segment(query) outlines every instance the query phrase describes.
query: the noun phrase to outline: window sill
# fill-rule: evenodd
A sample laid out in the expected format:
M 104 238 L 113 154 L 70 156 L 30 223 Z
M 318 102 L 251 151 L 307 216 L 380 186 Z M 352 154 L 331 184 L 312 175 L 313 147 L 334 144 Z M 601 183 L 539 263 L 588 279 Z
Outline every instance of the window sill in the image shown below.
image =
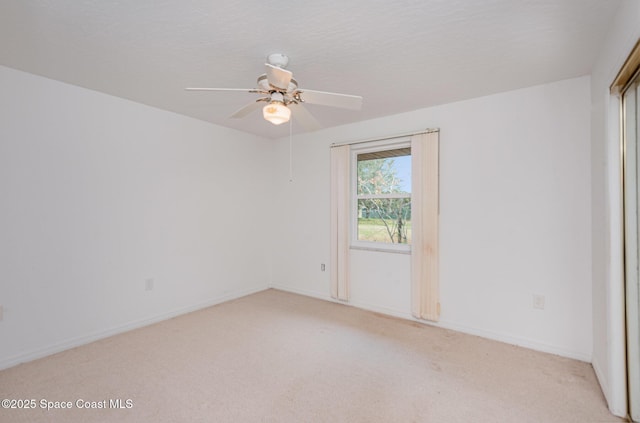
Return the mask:
M 383 246 L 369 246 L 355 245 L 351 245 L 349 250 L 355 250 L 370 251 L 387 253 L 400 254 L 411 255 L 411 249 L 400 249 L 386 248 Z

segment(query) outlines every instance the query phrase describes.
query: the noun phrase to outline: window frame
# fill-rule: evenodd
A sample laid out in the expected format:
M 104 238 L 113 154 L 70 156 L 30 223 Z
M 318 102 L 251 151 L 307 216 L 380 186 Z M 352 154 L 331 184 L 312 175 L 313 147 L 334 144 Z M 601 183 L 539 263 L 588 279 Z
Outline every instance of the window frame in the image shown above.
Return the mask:
M 403 148 L 411 148 L 411 137 L 401 137 L 390 140 L 372 141 L 361 143 L 356 145 L 352 145 L 350 161 L 351 184 L 350 197 L 350 249 L 365 250 L 385 252 L 405 254 L 411 254 L 411 244 L 402 244 L 387 242 L 383 242 L 363 241 L 358 239 L 358 200 L 369 198 L 407 198 L 412 199 L 413 193 L 409 194 L 402 193 L 394 194 L 366 195 L 358 196 L 358 182 L 357 178 L 358 164 L 357 158 L 359 154 L 392 150 Z

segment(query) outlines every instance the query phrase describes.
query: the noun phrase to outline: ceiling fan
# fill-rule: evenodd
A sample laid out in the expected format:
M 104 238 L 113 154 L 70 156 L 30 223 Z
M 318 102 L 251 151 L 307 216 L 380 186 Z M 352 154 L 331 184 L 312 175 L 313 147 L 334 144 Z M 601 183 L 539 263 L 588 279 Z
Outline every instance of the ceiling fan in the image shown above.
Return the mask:
M 190 91 L 240 91 L 259 94 L 264 96 L 238 110 L 229 117 L 234 118 L 242 118 L 263 106 L 263 118 L 276 126 L 289 121 L 293 111 L 293 117 L 307 130 L 315 130 L 322 128 L 320 124 L 302 104 L 306 103 L 355 110 L 361 110 L 363 97 L 358 96 L 303 89 L 299 88 L 298 83 L 293 77 L 292 72 L 285 69 L 289 60 L 286 55 L 276 53 L 268 56 L 265 65 L 267 72 L 257 78 L 257 88 L 249 89 L 227 88 L 185 88 Z

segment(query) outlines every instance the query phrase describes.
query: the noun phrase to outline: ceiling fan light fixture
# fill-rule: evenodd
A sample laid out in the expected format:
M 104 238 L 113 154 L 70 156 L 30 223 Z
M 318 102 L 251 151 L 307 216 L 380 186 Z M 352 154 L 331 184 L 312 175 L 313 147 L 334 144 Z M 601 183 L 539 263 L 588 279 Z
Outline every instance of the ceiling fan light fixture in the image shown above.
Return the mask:
M 275 125 L 279 125 L 285 123 L 289 121 L 291 116 L 291 111 L 286 105 L 281 102 L 277 101 L 273 101 L 263 107 L 263 115 L 264 119 L 270 122 Z

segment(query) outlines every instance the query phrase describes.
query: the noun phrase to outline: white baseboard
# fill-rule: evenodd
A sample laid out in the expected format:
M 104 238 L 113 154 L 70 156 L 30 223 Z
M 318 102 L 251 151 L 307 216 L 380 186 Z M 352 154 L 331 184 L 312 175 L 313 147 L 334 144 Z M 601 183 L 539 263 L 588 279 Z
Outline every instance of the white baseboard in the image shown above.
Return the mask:
M 475 328 L 473 328 L 444 321 L 440 321 L 437 326 L 456 331 L 485 338 L 542 352 L 556 355 L 581 361 L 591 363 L 592 356 L 586 353 L 570 350 L 550 344 L 544 343 L 526 338 L 518 337 L 491 331 Z
M 331 297 L 328 291 L 325 293 L 314 291 L 301 290 L 296 288 L 293 288 L 276 284 L 271 284 L 270 288 L 278 290 L 292 293 L 324 300 L 332 302 L 339 302 Z
M 625 405 L 626 403 L 626 397 L 621 401 L 614 401 L 612 395 L 616 394 L 611 391 L 611 386 L 608 379 L 603 374 L 601 365 L 596 356 L 591 363 L 593 368 L 609 409 L 612 414 L 619 417 L 626 418 L 628 411 Z
M 594 370 L 597 379 L 599 383 L 604 396 L 607 403 L 610 403 L 609 398 L 609 387 L 607 379 L 604 376 L 601 370 L 599 363 L 595 357 L 592 361 L 592 366 Z
M 126 324 L 104 330 L 98 331 L 85 335 L 63 341 L 46 347 L 33 350 L 0 360 L 0 370 L 4 369 L 51 355 L 60 352 L 128 331 L 163 321 L 175 317 L 235 299 L 266 290 L 268 286 L 231 292 L 217 297 L 212 298 L 206 301 L 172 310 L 168 312 L 134 321 Z
M 543 343 L 529 339 L 520 337 L 516 337 L 501 333 L 466 326 L 442 320 L 436 323 L 417 319 L 408 311 L 397 310 L 363 302 L 355 301 L 344 302 L 340 301 L 339 303 L 353 306 L 362 309 L 392 316 L 425 324 L 464 333 L 489 339 L 534 350 L 590 363 L 592 359 L 591 355 L 580 352 L 569 350 L 549 344 Z M 312 297 L 333 302 L 338 302 L 330 297 L 328 293 L 325 294 L 316 292 L 290 288 L 285 286 L 272 285 L 272 288 Z
M 265 290 L 270 287 L 262 287 L 245 290 L 236 291 L 195 304 L 150 317 L 131 322 L 123 325 L 74 338 L 65 341 L 0 360 L 0 370 L 40 358 L 118 334 L 149 325 L 181 315 Z M 434 323 L 417 319 L 407 312 L 379 306 L 362 302 L 345 302 L 336 300 L 330 297 L 329 293 L 305 290 L 274 284 L 271 288 L 332 302 L 349 305 L 358 308 L 417 322 L 486 338 L 539 351 L 587 362 L 592 362 L 592 357 L 582 353 L 568 350 L 551 345 L 530 340 L 525 338 L 515 337 L 491 331 L 468 327 L 445 321 Z M 594 361 L 593 366 L 605 394 L 609 392 L 598 366 Z

